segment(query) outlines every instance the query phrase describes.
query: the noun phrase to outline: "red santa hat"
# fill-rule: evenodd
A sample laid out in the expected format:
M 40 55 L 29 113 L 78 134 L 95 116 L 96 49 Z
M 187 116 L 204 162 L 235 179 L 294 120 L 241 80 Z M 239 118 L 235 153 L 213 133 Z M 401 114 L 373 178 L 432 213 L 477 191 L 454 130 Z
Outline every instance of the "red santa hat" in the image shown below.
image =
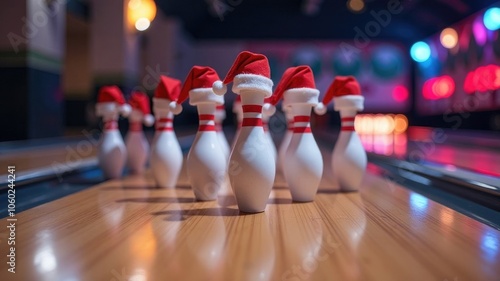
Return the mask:
M 161 111 L 170 110 L 170 103 L 177 101 L 180 93 L 181 87 L 181 82 L 180 80 L 161 75 L 160 77 L 160 81 L 155 91 L 153 99 L 153 106 L 155 113 Z
M 352 76 L 337 76 L 332 83 L 328 89 L 322 101 L 314 109 L 316 113 L 321 115 L 326 113 L 326 107 L 333 98 L 334 104 L 334 108 L 337 112 L 342 109 L 351 109 L 361 111 L 364 109 L 364 98 L 361 94 L 360 86 L 357 80 Z
M 107 111 L 112 110 L 116 110 L 120 112 L 123 116 L 127 116 L 132 111 L 129 105 L 125 103 L 125 100 L 122 92 L 119 87 L 114 85 L 112 86 L 105 86 L 101 87 L 98 94 L 98 98 L 96 106 L 96 114 L 99 116 L 103 116 Z
M 213 84 L 213 90 L 216 95 L 224 95 L 227 90 L 227 84 L 233 82 L 233 92 L 237 94 L 242 90 L 246 89 L 263 92 L 266 98 L 272 96 L 272 89 L 273 83 L 270 77 L 270 66 L 267 57 L 261 54 L 257 54 L 246 51 L 239 54 L 223 81 L 215 81 Z
M 212 102 L 220 105 L 224 104 L 224 97 L 214 94 L 212 87 L 215 81 L 219 81 L 219 77 L 215 70 L 210 67 L 204 66 L 193 66 L 187 76 L 182 87 L 178 100 L 170 105 L 172 112 L 178 114 L 183 110 L 181 105 L 189 96 L 189 101 L 190 105 L 195 105 L 206 102 Z
M 147 126 L 151 126 L 154 122 L 154 118 L 150 113 L 150 107 L 149 98 L 145 93 L 138 91 L 134 91 L 136 92 L 133 92 L 129 100 L 129 104 L 130 104 L 133 110 L 137 110 L 140 111 L 143 115 L 143 123 Z
M 272 105 L 276 105 L 283 96 L 284 101 L 283 106 L 285 108 L 292 104 L 308 104 L 316 106 L 318 102 L 319 91 L 316 87 L 313 73 L 310 67 L 302 64 L 301 66 L 291 67 L 286 70 L 277 86 L 273 95 Z

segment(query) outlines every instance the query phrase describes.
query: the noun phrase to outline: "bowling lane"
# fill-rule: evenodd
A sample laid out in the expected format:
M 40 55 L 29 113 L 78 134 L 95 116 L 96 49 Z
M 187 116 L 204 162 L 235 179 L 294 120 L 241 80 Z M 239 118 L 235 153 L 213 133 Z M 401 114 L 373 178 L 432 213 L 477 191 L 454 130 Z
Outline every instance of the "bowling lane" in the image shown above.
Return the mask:
M 406 134 L 365 134 L 359 135 L 368 154 L 369 161 L 381 167 L 386 177 L 403 184 L 409 188 L 458 211 L 495 227 L 500 228 L 500 222 L 498 214 L 500 210 L 500 165 L 497 160 L 500 156 L 500 150 L 496 135 L 475 132 L 434 129 L 418 127 L 412 128 Z
M 500 157 L 500 144 L 498 140 L 499 135 L 474 132 L 437 129 L 418 127 L 410 127 L 407 133 L 397 134 L 368 134 L 360 135 L 364 146 L 367 151 L 376 154 L 401 159 L 405 159 L 418 164 L 427 165 L 431 162 L 442 165 L 446 165 L 450 168 L 454 167 L 472 171 L 481 174 L 494 177 L 500 177 L 500 162 L 496 160 Z
M 360 192 L 339 194 L 330 183 L 327 173 L 314 203 L 293 203 L 280 173 L 264 213 L 248 215 L 240 214 L 228 185 L 221 192 L 216 202 L 195 202 L 184 171 L 176 189 L 155 189 L 151 176 L 129 176 L 121 180 L 106 181 L 79 192 L 17 214 L 16 235 L 17 274 L 13 275 L 1 271 L 0 280 L 263 280 L 326 280 L 334 277 L 339 280 L 493 280 L 500 275 L 500 232 L 471 218 L 442 205 L 389 180 L 381 174 L 379 168 L 371 164 Z M 1 244 L 9 236 L 6 228 L 0 231 Z

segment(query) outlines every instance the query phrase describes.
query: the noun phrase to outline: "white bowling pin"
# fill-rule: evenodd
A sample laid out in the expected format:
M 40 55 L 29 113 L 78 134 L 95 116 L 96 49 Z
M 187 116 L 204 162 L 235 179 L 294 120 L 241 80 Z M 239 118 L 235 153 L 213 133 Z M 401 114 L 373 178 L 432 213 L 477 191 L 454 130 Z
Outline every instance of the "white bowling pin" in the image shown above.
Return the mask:
M 143 118 L 143 114 L 141 111 L 133 109 L 129 117 L 129 130 L 127 134 L 125 142 L 127 150 L 127 165 L 130 169 L 132 174 L 140 174 L 144 172 L 145 166 L 148 159 L 149 153 L 149 145 L 144 134 L 142 126 Z
M 152 142 L 151 155 L 151 170 L 157 186 L 164 188 L 170 188 L 175 187 L 182 167 L 183 159 L 183 155 L 176 135 L 173 129 L 173 113 L 166 109 L 160 110 L 155 108 L 156 126 L 156 130 L 154 138 Z
M 236 198 L 239 209 L 244 212 L 260 212 L 264 211 L 273 185 L 276 171 L 275 162 L 272 156 L 272 151 L 262 125 L 262 107 L 264 99 L 264 93 L 256 91 L 246 90 L 240 91 L 243 113 L 243 117 L 241 130 L 230 158 L 229 168 L 228 172 L 231 185 Z
M 360 139 L 354 128 L 354 121 L 357 111 L 352 109 L 340 109 L 341 123 L 341 130 L 333 151 L 332 164 L 335 177 L 338 181 L 342 190 L 347 191 L 354 191 L 358 190 L 360 186 L 367 167 L 367 156 Z
M 275 179 L 276 165 L 275 160 L 272 156 L 272 151 L 262 125 L 262 111 L 265 98 L 271 97 L 273 83 L 270 77 L 270 69 L 268 59 L 263 55 L 244 51 L 239 54 L 223 81 L 218 80 L 213 83 L 212 88 L 215 94 L 222 95 L 226 93 L 228 83 L 234 82 L 232 88 L 233 92 L 240 95 L 243 115 L 241 130 L 236 140 L 234 148 L 231 153 L 228 171 L 230 182 L 240 211 L 255 213 L 264 211 Z
M 294 201 L 304 202 L 313 201 L 320 183 L 323 171 L 323 163 L 322 156 L 310 128 L 310 115 L 313 105 L 309 104 L 291 104 L 291 112 L 294 117 L 294 131 L 286 152 L 286 160 L 284 163 L 284 174 Z
M 126 161 L 127 155 L 126 149 L 120 132 L 118 129 L 118 112 L 109 112 L 103 116 L 104 128 L 99 145 L 98 154 L 98 161 L 105 177 L 106 178 L 113 179 L 120 178 Z
M 194 141 L 189 152 L 187 159 L 187 173 L 196 198 L 198 200 L 204 201 L 217 199 L 217 194 L 225 179 L 227 163 L 227 159 L 221 147 L 215 127 L 215 103 L 209 102 L 205 103 L 197 103 L 199 118 L 199 128 Z
M 230 151 L 231 149 L 228 142 L 223 130 L 222 125 L 223 121 L 226 117 L 226 113 L 225 110 L 224 105 L 221 105 L 216 107 L 215 118 L 215 124 L 216 128 L 217 136 L 219 140 L 220 146 L 223 152 L 226 157 L 226 159 L 229 159 Z
M 332 167 L 335 180 L 339 183 L 341 190 L 348 191 L 358 191 L 366 171 L 367 161 L 366 153 L 359 137 L 355 131 L 354 124 L 356 113 L 364 109 L 364 98 L 361 94 L 361 88 L 356 79 L 352 76 L 337 76 L 331 84 L 321 102 L 315 108 L 316 113 L 323 114 L 326 112 L 326 107 L 333 97 L 335 111 L 339 111 L 342 123 L 341 130 L 333 151 L 332 160 Z
M 286 152 L 291 139 L 293 134 L 293 116 L 291 113 L 289 108 L 284 107 L 283 110 L 284 111 L 287 122 L 287 130 L 280 144 L 280 146 L 278 152 L 278 169 L 282 171 L 283 172 L 284 171 L 283 167 L 286 160 Z

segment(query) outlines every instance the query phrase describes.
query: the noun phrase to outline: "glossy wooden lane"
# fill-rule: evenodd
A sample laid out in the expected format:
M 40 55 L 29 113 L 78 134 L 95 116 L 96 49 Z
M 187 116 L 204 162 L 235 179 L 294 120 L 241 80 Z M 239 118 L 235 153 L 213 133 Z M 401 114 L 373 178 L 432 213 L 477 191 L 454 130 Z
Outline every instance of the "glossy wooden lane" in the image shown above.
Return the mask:
M 216 202 L 196 202 L 184 175 L 176 189 L 155 189 L 150 177 L 128 177 L 123 180 L 109 181 L 86 190 L 18 214 L 16 242 L 17 272 L 14 276 L 6 271 L 6 227 L 0 231 L 2 250 L 0 280 L 267 280 L 497 280 L 500 275 L 500 232 L 382 178 L 372 172 L 366 177 L 361 193 L 338 193 L 328 188 L 325 182 L 314 203 L 292 203 L 289 192 L 279 178 L 265 213 L 248 215 L 240 214 L 228 186 L 222 192 Z
M 92 139 L 82 139 L 79 141 L 68 142 L 67 144 L 57 146 L 51 145 L 22 149 L 15 151 L 6 151 L 0 154 L 0 167 L 5 167 L 12 165 L 16 166 L 16 170 L 18 174 L 28 172 L 42 168 L 53 168 L 55 173 L 60 169 L 64 167 L 73 167 L 83 161 L 87 161 L 92 158 L 95 158 L 97 151 L 97 141 Z M 8 172 L 5 170 L 0 171 L 0 175 L 4 175 Z

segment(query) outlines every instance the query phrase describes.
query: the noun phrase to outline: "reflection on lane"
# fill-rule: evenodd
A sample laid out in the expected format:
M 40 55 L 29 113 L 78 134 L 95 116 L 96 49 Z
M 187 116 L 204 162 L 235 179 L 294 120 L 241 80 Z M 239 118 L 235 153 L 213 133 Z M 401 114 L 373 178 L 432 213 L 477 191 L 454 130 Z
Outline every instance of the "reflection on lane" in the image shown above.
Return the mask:
M 500 245 L 499 232 L 495 231 L 489 228 L 484 231 L 484 232 L 481 239 L 481 249 L 483 253 L 483 255 L 488 261 L 493 262 L 498 262 L 498 256 Z

